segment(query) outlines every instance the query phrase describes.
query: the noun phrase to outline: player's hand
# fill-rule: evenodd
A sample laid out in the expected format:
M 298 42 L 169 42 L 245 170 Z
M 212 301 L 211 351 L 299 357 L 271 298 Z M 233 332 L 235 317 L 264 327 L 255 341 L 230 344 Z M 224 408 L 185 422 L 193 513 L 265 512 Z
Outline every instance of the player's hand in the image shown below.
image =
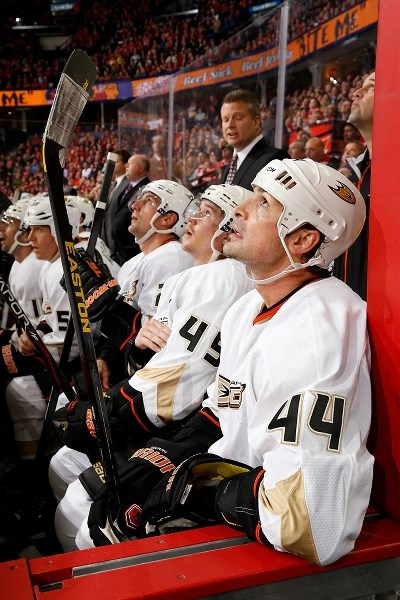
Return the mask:
M 101 358 L 97 359 L 97 365 L 98 371 L 102 386 L 103 391 L 107 391 L 108 390 L 110 386 L 109 379 L 110 374 L 110 370 L 105 360 Z
M 64 444 L 73 449 L 86 454 L 93 455 L 97 452 L 98 448 L 96 433 L 91 406 L 88 402 L 75 400 L 70 402 L 61 408 L 55 411 L 53 419 L 61 423 L 60 432 Z
M 27 334 L 24 332 L 22 332 L 17 341 L 17 348 L 20 353 L 25 356 L 31 356 L 36 354 L 36 350 L 34 345 Z
M 76 250 L 77 263 L 86 305 L 90 321 L 95 322 L 101 320 L 105 314 L 113 309 L 119 301 L 123 302 L 123 298 L 119 294 L 120 288 L 116 279 L 112 276 L 108 267 L 102 260 L 100 254 L 96 251 L 96 262 L 90 258 L 84 249 L 80 248 Z M 64 276 L 60 282 L 62 288 L 66 289 Z
M 136 450 L 130 458 L 119 468 L 120 484 L 119 495 L 120 503 L 116 505 L 115 501 L 109 502 L 106 487 L 96 472 L 95 466 L 85 470 L 80 476 L 80 480 L 91 498 L 94 499 L 89 515 L 88 522 L 91 537 L 96 546 L 111 544 L 140 536 L 140 531 L 142 508 L 147 499 L 157 482 L 171 474 L 177 464 L 188 456 L 188 449 L 183 445 L 159 438 L 151 438 L 146 447 Z
M 144 324 L 138 333 L 135 342 L 136 347 L 143 350 L 147 348 L 159 353 L 166 345 L 172 330 L 167 326 L 155 319 L 151 319 Z

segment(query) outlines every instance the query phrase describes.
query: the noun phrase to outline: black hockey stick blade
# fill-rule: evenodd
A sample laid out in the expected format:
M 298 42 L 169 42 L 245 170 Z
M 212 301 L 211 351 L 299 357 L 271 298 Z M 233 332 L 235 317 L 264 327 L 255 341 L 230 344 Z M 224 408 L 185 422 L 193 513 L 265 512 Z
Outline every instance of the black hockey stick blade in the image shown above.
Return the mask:
M 118 154 L 112 152 L 108 152 L 106 160 L 103 179 L 98 199 L 96 203 L 95 212 L 87 249 L 88 254 L 93 260 L 97 240 L 101 227 L 110 190 L 115 165 L 118 159 Z
M 76 399 L 74 392 L 67 378 L 64 374 L 43 342 L 38 333 L 21 307 L 4 279 L 0 275 L 0 293 L 12 312 L 21 329 L 26 332 L 49 371 L 55 381 L 57 388 L 65 393 L 68 399 L 72 401 Z
M 63 192 L 63 169 L 65 162 L 65 155 L 74 130 L 89 97 L 96 75 L 94 64 L 86 53 L 80 50 L 75 50 L 70 57 L 61 76 L 48 120 L 43 140 L 43 163 L 60 255 L 63 267 L 66 286 L 79 349 L 87 395 L 92 406 L 101 457 L 103 461 L 107 490 L 110 496 L 115 497 L 118 493 L 118 478 L 103 394 L 96 362 L 96 358 L 87 310 L 81 283 Z

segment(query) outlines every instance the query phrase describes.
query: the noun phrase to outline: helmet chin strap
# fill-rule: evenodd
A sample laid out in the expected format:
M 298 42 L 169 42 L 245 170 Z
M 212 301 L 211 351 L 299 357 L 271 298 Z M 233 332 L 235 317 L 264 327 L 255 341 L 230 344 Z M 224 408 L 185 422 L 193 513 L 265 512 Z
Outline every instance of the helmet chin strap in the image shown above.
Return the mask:
M 215 233 L 214 233 L 210 243 L 211 244 L 212 254 L 208 262 L 208 263 L 215 262 L 219 257 L 222 253 L 215 248 L 214 243 L 217 238 L 221 235 L 221 233 L 219 227 Z
M 10 255 L 14 252 L 18 245 L 24 247 L 32 246 L 30 241 L 25 243 L 19 241 L 18 238 L 19 234 L 23 232 L 18 231 L 14 236 L 14 241 L 12 245 L 8 251 L 7 249 L 7 254 L 11 254 Z
M 310 259 L 305 263 L 298 263 L 294 262 L 284 241 L 284 237 L 279 231 L 279 236 L 282 244 L 287 255 L 290 263 L 284 270 L 272 276 L 265 279 L 259 280 L 253 278 L 250 269 L 246 266 L 246 274 L 249 280 L 256 285 L 264 285 L 269 284 L 286 276 L 290 274 L 305 268 L 316 265 L 320 265 L 321 260 L 315 257 Z
M 171 228 L 163 230 L 160 230 L 155 227 L 154 226 L 154 222 L 160 215 L 161 214 L 157 211 L 155 215 L 154 214 L 150 222 L 150 227 L 148 231 L 139 239 L 138 240 L 135 236 L 135 241 L 139 246 L 142 244 L 154 234 L 157 233 L 163 234 L 174 233 L 175 224 L 172 228 Z

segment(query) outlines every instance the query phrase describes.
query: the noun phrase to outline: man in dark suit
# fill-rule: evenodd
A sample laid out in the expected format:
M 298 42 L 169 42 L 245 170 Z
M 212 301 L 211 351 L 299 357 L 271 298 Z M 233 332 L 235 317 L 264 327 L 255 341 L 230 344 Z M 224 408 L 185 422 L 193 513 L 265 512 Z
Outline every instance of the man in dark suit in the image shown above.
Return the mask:
M 248 90 L 238 89 L 228 93 L 224 98 L 221 108 L 222 131 L 225 141 L 235 149 L 231 165 L 223 168 L 221 175 L 221 183 L 232 183 L 243 187 L 252 190 L 251 184 L 260 169 L 273 159 L 289 158 L 288 153 L 284 150 L 268 145 L 262 134 L 261 115 L 260 106 L 256 97 Z
M 115 250 L 112 254 L 112 258 L 121 265 L 141 251 L 135 242 L 128 230 L 131 221 L 131 212 L 130 208 L 134 198 L 142 187 L 150 182 L 148 175 L 150 166 L 149 160 L 145 155 L 139 154 L 133 154 L 128 160 L 125 171 L 126 179 L 117 189 L 121 188 L 121 192 L 118 195 L 113 213 L 112 228 L 112 239 L 115 246 Z
M 126 165 L 130 157 L 130 153 L 126 150 L 117 150 L 116 153 L 118 157 L 114 170 L 113 179 L 109 196 L 108 201 L 106 205 L 103 222 L 101 227 L 100 236 L 103 240 L 110 250 L 112 256 L 116 256 L 116 247 L 112 231 L 115 215 L 118 205 L 118 199 L 123 193 L 129 183 L 129 181 L 125 173 L 126 169 Z

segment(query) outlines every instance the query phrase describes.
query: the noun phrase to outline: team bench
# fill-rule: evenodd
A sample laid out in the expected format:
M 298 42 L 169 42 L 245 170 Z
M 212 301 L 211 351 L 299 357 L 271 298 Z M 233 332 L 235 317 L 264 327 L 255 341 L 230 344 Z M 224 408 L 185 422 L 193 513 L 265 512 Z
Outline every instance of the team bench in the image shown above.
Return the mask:
M 138 599 L 187 600 L 193 598 L 226 598 L 230 600 L 268 598 L 279 600 L 293 598 L 297 600 L 340 599 L 358 598 L 373 594 L 383 594 L 400 587 L 400 522 L 391 518 L 383 517 L 370 511 L 365 520 L 361 534 L 353 551 L 332 565 L 320 568 L 292 555 L 279 552 L 249 540 L 240 533 L 222 525 L 213 526 L 100 548 L 80 551 L 29 560 L 21 559 L 0 564 L 1 597 L 7 600 L 128 600 Z

